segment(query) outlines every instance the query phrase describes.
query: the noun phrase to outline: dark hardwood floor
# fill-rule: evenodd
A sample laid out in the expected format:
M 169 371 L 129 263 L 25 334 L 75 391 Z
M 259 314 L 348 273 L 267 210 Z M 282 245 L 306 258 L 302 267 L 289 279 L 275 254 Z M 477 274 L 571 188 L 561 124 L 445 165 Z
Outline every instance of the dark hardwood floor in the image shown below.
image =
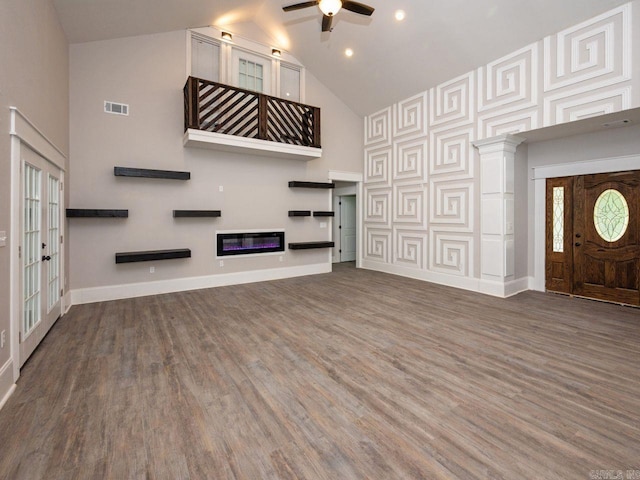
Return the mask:
M 60 319 L 22 371 L 17 390 L 0 412 L 0 479 L 116 479 L 139 478 L 178 479 L 405 479 L 595 479 L 593 470 L 640 470 L 640 310 L 554 295 L 529 292 L 504 300 L 338 264 L 332 274 L 77 306 Z

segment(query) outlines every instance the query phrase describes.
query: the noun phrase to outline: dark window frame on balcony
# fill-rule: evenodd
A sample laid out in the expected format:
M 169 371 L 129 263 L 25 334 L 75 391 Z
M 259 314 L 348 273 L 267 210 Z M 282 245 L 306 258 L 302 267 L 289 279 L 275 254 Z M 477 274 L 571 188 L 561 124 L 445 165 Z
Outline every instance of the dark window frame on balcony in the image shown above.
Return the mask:
M 190 76 L 184 86 L 184 124 L 185 132 L 190 129 L 257 139 L 305 147 L 321 148 L 320 133 L 320 108 L 307 105 L 260 93 Z

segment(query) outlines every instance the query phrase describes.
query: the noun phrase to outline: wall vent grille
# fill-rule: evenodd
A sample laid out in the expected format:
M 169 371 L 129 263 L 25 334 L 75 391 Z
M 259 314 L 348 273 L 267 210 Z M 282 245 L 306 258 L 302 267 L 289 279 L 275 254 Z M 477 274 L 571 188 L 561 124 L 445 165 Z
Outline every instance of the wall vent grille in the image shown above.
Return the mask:
M 104 101 L 104 112 L 114 114 L 128 116 L 129 114 L 129 105 L 108 101 Z

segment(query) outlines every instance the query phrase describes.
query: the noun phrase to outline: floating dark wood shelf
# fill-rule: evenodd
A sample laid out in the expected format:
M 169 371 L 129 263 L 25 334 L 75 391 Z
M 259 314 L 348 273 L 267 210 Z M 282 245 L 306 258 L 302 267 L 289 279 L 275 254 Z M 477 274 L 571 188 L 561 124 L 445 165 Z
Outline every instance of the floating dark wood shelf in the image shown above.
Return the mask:
M 191 249 L 173 249 L 171 250 L 141 251 L 115 253 L 115 264 L 162 260 L 184 258 L 191 258 Z
M 316 249 L 321 248 L 329 248 L 334 247 L 334 242 L 328 241 L 318 241 L 316 242 L 309 242 L 289 243 L 287 247 L 291 250 Z
M 66 209 L 66 218 L 128 218 L 128 209 Z
M 335 215 L 336 214 L 332 211 L 314 211 L 313 214 L 314 217 L 334 217 Z
M 307 217 L 311 216 L 311 211 L 307 210 L 289 210 L 288 215 L 290 217 Z
M 331 189 L 335 188 L 335 184 L 331 182 L 318 182 L 296 181 L 290 181 L 287 185 L 291 188 L 306 188 L 327 189 Z
M 188 218 L 221 217 L 221 210 L 173 210 L 173 218 Z
M 131 177 L 150 178 L 165 179 L 188 180 L 190 179 L 190 172 L 146 169 L 125 167 L 120 167 L 116 166 L 114 169 L 114 175 L 117 176 Z

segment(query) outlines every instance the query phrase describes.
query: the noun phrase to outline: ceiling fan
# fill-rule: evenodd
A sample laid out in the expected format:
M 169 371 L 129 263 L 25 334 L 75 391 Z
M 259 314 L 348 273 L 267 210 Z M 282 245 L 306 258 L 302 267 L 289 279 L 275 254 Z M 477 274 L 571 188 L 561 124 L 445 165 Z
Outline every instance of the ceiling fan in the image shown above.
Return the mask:
M 333 29 L 331 27 L 333 16 L 342 8 L 362 15 L 371 16 L 374 11 L 374 8 L 368 6 L 351 0 L 313 0 L 283 7 L 284 12 L 302 9 L 314 6 L 318 6 L 323 14 L 322 25 L 322 32 L 329 32 Z

